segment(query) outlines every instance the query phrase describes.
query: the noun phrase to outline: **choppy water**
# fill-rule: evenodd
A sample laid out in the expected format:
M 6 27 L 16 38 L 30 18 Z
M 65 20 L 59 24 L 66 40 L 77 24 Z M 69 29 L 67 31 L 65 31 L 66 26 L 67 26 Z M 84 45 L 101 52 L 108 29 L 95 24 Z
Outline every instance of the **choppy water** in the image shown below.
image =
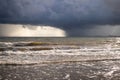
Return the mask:
M 98 60 L 107 60 L 112 59 L 110 60 L 120 59 L 120 38 L 0 38 L 0 64 L 32 64 L 54 62 L 65 62 L 69 61 L 69 62 L 77 61 L 81 61 Z
M 54 79 L 61 80 L 120 80 L 120 75 L 119 77 L 120 71 L 120 37 L 115 37 L 117 38 L 0 38 L 0 80 L 50 80 L 56 80 Z

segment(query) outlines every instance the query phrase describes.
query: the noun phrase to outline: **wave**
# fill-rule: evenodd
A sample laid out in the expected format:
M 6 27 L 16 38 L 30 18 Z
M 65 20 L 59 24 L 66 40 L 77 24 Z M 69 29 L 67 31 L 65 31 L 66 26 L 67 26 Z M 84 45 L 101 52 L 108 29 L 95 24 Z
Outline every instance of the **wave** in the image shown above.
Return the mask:
M 70 42 L 65 44 L 56 43 L 48 42 L 0 42 L 0 64 L 32 64 L 49 63 L 54 63 L 69 62 L 73 62 L 90 61 L 96 61 L 119 60 L 120 58 L 120 43 L 118 40 L 117 42 L 113 41 L 100 42 L 95 41 L 97 42 L 86 42 L 78 43 L 78 44 Z
M 65 46 L 60 46 L 63 48 L 59 49 L 60 47 L 59 45 L 59 48 L 57 48 L 54 46 L 56 48 L 54 48 L 50 50 L 46 49 L 48 50 L 33 50 L 29 51 L 31 50 L 23 51 L 6 51 L 0 52 L 0 64 L 16 64 L 20 65 L 24 64 L 23 65 L 27 64 L 31 65 L 29 64 L 36 64 L 51 63 L 55 63 L 72 62 L 81 62 L 98 61 L 107 61 L 112 60 L 112 61 L 116 60 L 120 60 L 120 50 L 113 50 L 111 49 L 110 51 L 106 49 L 103 49 L 99 50 L 98 46 L 95 50 L 94 46 L 93 48 L 89 48 L 88 46 L 88 48 L 74 49 L 64 49 Z

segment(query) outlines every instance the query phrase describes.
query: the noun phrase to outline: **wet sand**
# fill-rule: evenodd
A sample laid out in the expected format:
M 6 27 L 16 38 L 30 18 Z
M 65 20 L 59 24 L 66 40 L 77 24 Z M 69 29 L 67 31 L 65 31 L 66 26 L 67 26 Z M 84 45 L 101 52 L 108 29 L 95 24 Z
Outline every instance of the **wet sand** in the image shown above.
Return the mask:
M 29 65 L 0 65 L 0 80 L 120 80 L 120 61 L 118 60 L 114 61 L 110 60 L 108 61 L 100 61 L 78 62 L 72 62 L 56 63 L 45 64 Z

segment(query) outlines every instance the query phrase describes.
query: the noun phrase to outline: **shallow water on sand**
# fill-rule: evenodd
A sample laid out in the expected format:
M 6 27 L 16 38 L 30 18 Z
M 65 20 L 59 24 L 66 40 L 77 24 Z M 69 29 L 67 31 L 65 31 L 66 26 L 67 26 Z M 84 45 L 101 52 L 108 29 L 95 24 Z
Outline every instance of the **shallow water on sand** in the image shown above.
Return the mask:
M 120 61 L 93 61 L 91 62 L 79 62 L 63 63 L 47 64 L 31 65 L 22 65 L 18 66 L 8 65 L 1 65 L 0 68 L 0 80 L 120 80 Z

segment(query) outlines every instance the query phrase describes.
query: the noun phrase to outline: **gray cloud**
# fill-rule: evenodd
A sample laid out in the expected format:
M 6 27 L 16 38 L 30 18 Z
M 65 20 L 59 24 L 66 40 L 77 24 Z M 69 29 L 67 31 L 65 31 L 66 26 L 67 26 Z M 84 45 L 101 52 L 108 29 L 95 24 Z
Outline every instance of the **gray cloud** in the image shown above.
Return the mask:
M 98 29 L 95 27 L 103 27 L 101 26 L 93 26 L 96 25 L 119 25 L 120 23 L 120 14 L 119 5 L 120 1 L 118 0 L 0 0 L 0 23 L 4 23 L 23 24 L 29 24 L 46 25 L 53 26 L 65 29 L 68 33 L 70 35 L 84 35 L 88 34 L 84 31 L 92 29 Z M 77 30 L 73 32 L 72 31 L 72 30 Z

